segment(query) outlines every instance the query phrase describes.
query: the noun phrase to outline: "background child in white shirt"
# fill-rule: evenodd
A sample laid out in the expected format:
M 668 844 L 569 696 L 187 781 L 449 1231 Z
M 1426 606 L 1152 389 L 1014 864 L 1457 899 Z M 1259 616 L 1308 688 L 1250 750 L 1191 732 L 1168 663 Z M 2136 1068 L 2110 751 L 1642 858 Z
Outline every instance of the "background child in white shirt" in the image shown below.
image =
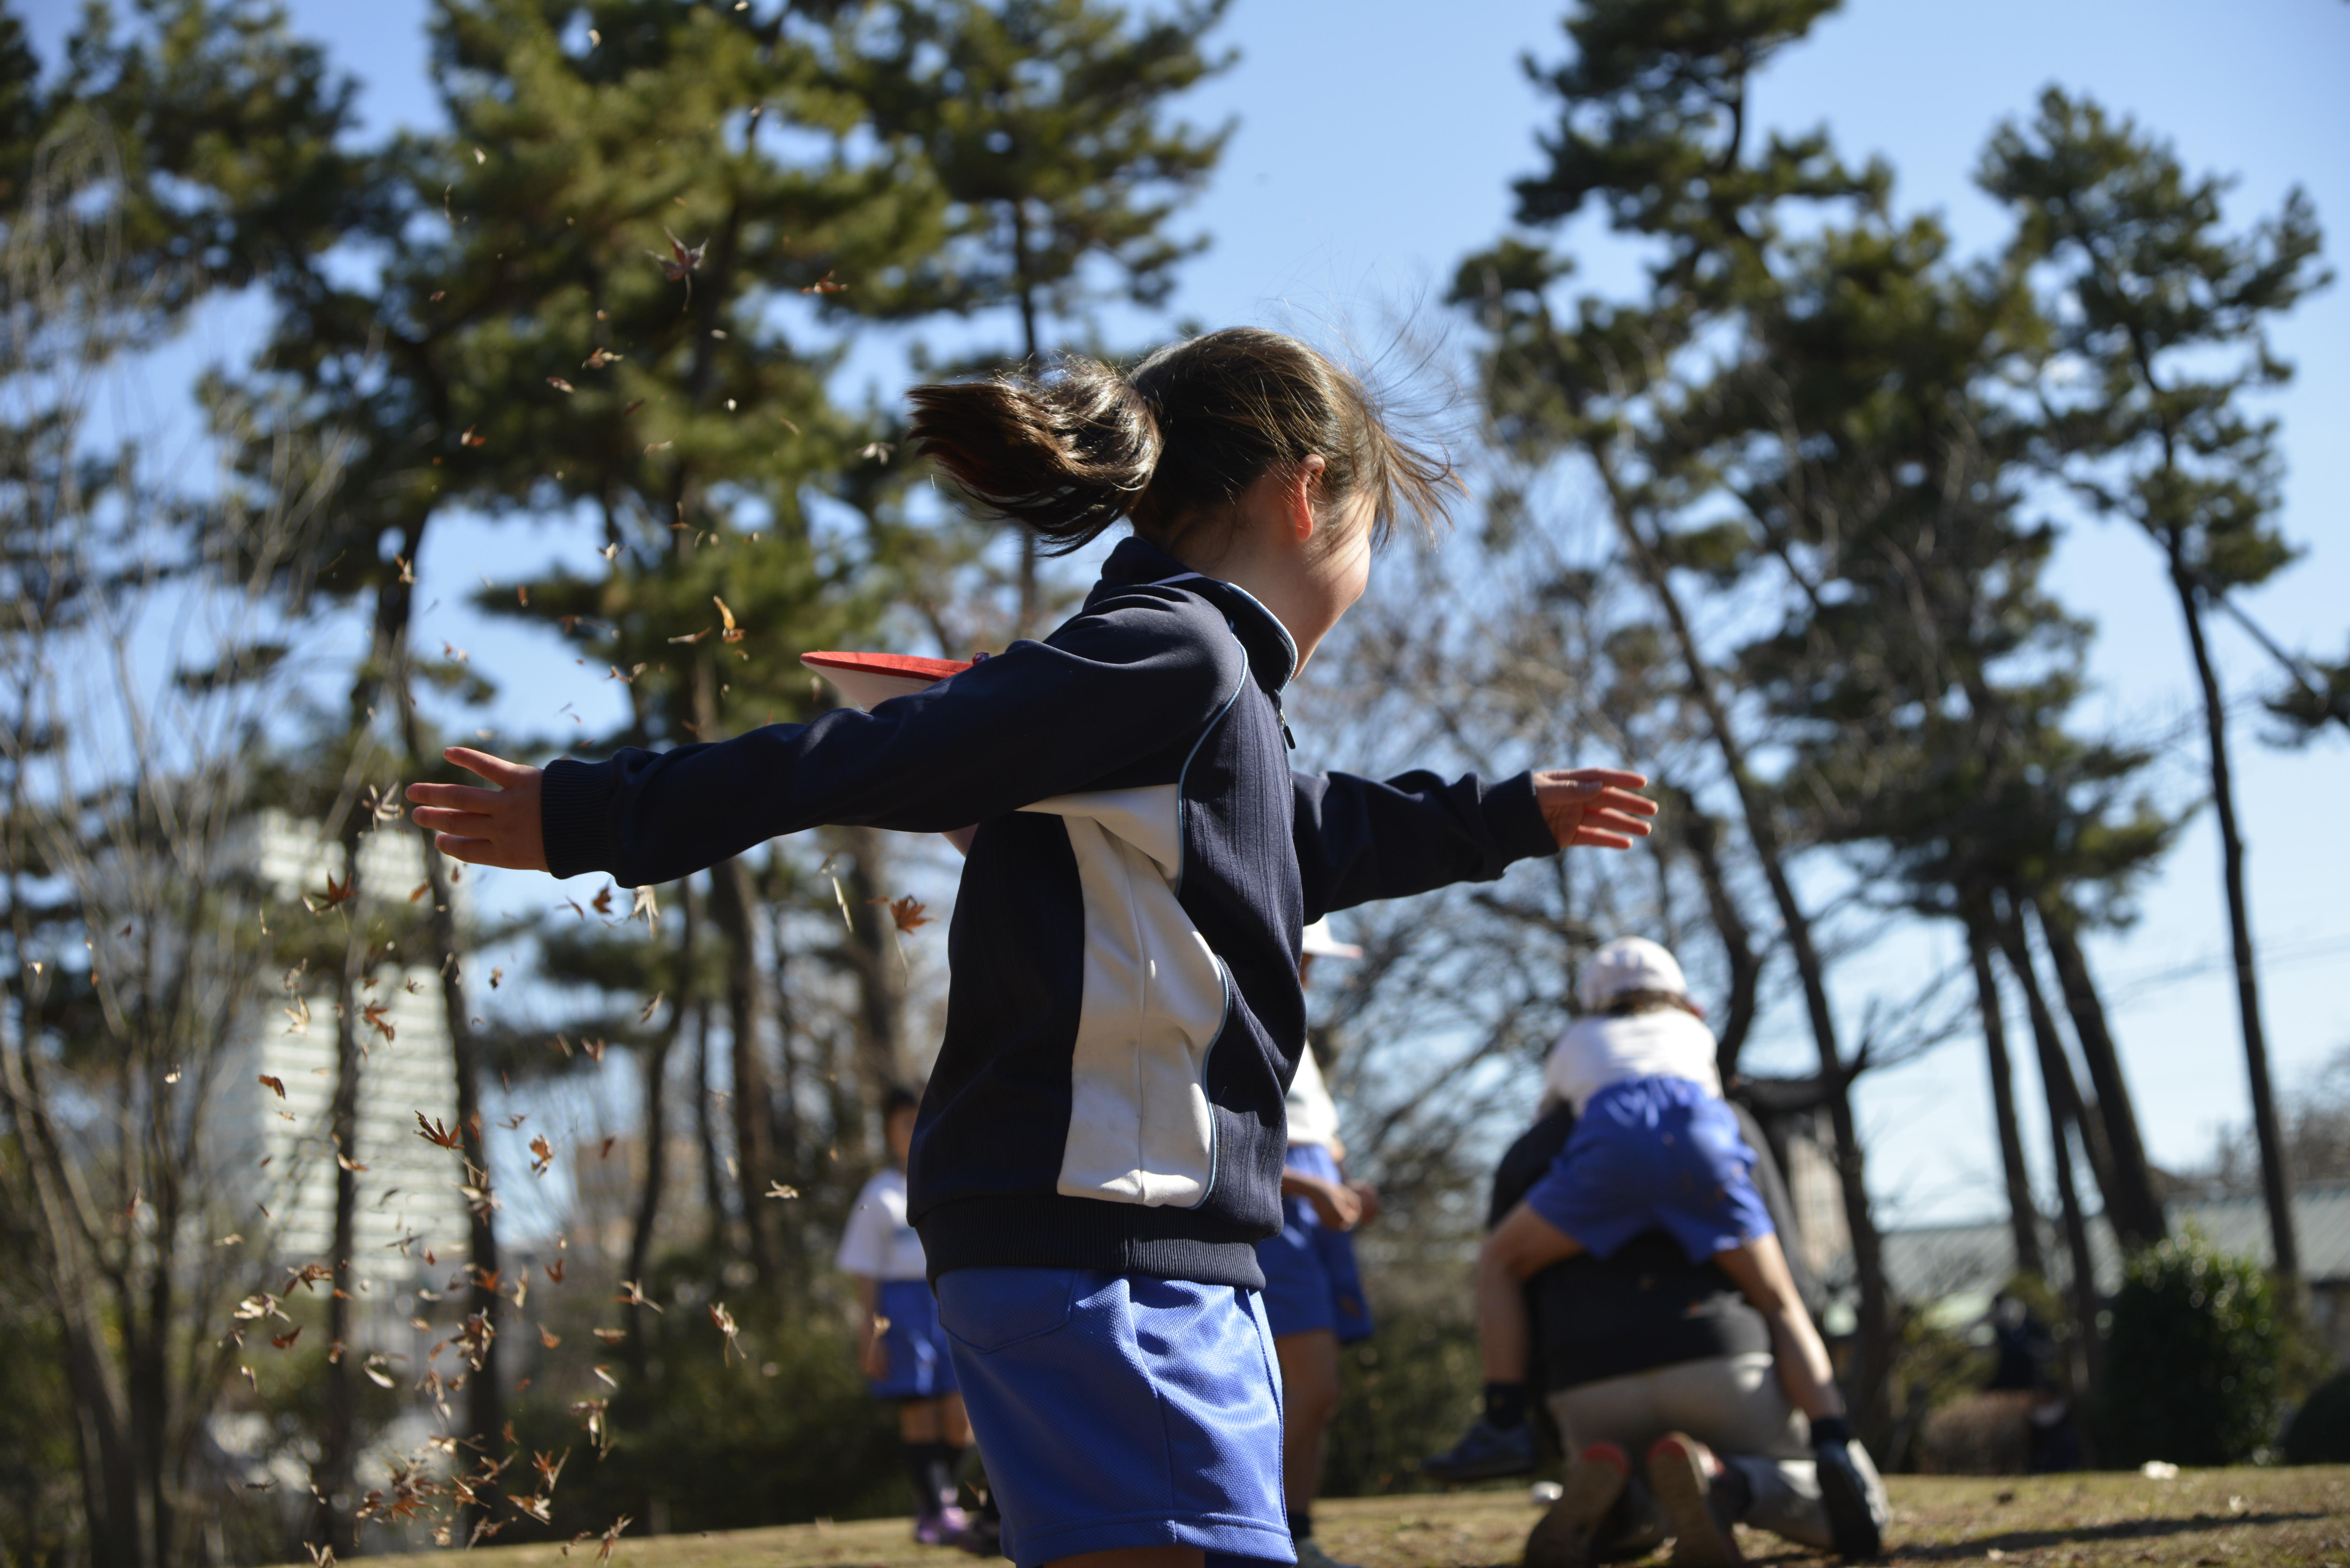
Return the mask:
M 957 1544 L 969 1522 L 955 1504 L 957 1467 L 972 1435 L 927 1273 L 921 1241 L 907 1220 L 906 1168 L 920 1097 L 904 1088 L 892 1088 L 884 1100 L 884 1130 L 893 1163 L 872 1177 L 861 1190 L 843 1235 L 835 1263 L 855 1284 L 860 1313 L 857 1357 L 876 1397 L 897 1403 L 907 1469 L 919 1503 L 914 1538 L 926 1544 Z

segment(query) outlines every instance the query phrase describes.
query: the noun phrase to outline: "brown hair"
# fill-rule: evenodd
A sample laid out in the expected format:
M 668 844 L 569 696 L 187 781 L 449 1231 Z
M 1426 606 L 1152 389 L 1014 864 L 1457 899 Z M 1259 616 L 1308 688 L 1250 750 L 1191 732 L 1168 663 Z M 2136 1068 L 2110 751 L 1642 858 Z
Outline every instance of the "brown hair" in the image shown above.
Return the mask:
M 1122 515 L 1144 536 L 1167 545 L 1201 524 L 1222 521 L 1243 491 L 1266 472 L 1318 454 L 1326 461 L 1316 499 L 1334 506 L 1363 493 L 1376 496 L 1375 539 L 1383 540 L 1400 513 L 1432 523 L 1447 515 L 1447 492 L 1460 488 L 1450 461 L 1398 438 L 1364 384 L 1304 342 L 1270 330 L 1236 327 L 1160 348 L 1126 375 L 1095 359 L 1069 355 L 1042 372 L 914 388 L 911 439 L 982 508 L 1035 531 L 1048 554 L 1066 554 L 1091 542 Z
M 1622 993 L 1611 1000 L 1605 1010 L 1607 1016 L 1630 1016 L 1669 1010 L 1691 1011 L 1689 998 L 1675 992 L 1651 989 L 1641 989 Z

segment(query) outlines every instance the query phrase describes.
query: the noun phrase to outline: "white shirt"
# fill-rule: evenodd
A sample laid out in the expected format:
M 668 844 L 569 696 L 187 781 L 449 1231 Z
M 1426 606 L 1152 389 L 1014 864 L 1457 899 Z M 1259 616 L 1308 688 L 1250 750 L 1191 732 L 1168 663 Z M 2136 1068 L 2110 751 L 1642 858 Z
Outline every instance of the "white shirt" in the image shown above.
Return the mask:
M 1300 1059 L 1286 1096 L 1285 1110 L 1288 1143 L 1294 1146 L 1307 1145 L 1336 1146 L 1338 1136 L 1338 1116 L 1310 1044 L 1301 1050 Z
M 835 1258 L 837 1268 L 847 1274 L 883 1282 L 920 1280 L 926 1277 L 925 1257 L 918 1233 L 907 1221 L 907 1182 L 905 1173 L 892 1167 L 877 1173 L 861 1189 Z
M 1698 1083 L 1716 1098 L 1722 1095 L 1716 1062 L 1717 1039 L 1700 1020 L 1677 1007 L 1625 1016 L 1594 1015 L 1578 1019 L 1554 1047 L 1544 1067 L 1546 1097 L 1571 1103 L 1579 1116 L 1595 1093 L 1616 1083 L 1649 1076 L 1679 1077 Z

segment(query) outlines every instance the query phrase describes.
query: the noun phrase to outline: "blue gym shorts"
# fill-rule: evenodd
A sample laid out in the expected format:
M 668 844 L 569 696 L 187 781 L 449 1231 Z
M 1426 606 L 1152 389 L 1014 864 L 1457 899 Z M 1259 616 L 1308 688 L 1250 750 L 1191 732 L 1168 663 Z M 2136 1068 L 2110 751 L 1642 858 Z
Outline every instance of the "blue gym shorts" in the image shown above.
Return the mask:
M 1693 1263 L 1771 1235 L 1774 1229 L 1751 1178 L 1755 1158 L 1729 1106 L 1688 1079 L 1658 1075 L 1610 1085 L 1591 1097 L 1557 1158 L 1524 1199 L 1540 1217 L 1603 1259 L 1648 1229 L 1661 1227 L 1671 1234 Z
M 1326 1228 L 1305 1199 L 1284 1197 L 1283 1232 L 1258 1243 L 1255 1251 L 1266 1282 L 1263 1296 L 1265 1313 L 1275 1338 L 1323 1330 L 1332 1331 L 1341 1345 L 1363 1340 L 1373 1332 L 1351 1235 Z M 1339 1169 L 1326 1145 L 1292 1145 L 1286 1158 L 1287 1166 L 1332 1181 L 1341 1180 Z
M 938 1302 L 972 1424 L 1003 1516 L 1003 1552 L 1023 1568 L 1073 1555 L 1118 1548 L 1177 1545 L 1204 1548 L 1212 1565 L 1221 1558 L 1295 1562 L 1283 1496 L 1279 1377 L 1269 1327 L 1255 1291 L 1086 1270 L 1021 1267 L 953 1269 L 937 1279 Z
M 885 1399 L 931 1399 L 959 1391 L 947 1340 L 940 1324 L 936 1300 L 926 1280 L 880 1282 L 876 1307 L 889 1325 L 881 1340 L 887 1351 L 888 1369 L 884 1378 L 868 1380 L 873 1397 Z

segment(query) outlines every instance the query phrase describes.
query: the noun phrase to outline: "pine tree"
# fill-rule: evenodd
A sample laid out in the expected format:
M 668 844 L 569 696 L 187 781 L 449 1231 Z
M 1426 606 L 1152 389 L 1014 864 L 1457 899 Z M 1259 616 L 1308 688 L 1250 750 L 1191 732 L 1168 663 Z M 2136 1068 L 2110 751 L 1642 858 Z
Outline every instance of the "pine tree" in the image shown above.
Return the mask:
M 1571 450 L 1590 464 L 1627 559 L 1647 587 L 1682 667 L 1687 698 L 1703 715 L 1784 930 L 1815 1046 L 1858 1282 L 1856 1392 L 1862 1428 L 1878 1433 L 1890 1418 L 1884 1381 L 1892 1348 L 1891 1311 L 1848 1086 L 1853 1065 L 1842 1050 L 1814 924 L 1789 870 L 1794 855 L 1772 792 L 1752 763 L 1753 738 L 1723 691 L 1724 673 L 1701 644 L 1675 572 L 1704 559 L 1721 535 L 1690 533 L 1688 510 L 1721 483 L 1711 457 L 1679 427 L 1692 390 L 1682 379 L 1691 346 L 1773 294 L 1784 225 L 1797 203 L 1882 204 L 1887 177 L 1880 168 L 1847 169 L 1820 133 L 1756 144 L 1744 108 L 1752 77 L 1775 53 L 1800 39 L 1834 0 L 1789 0 L 1696 12 L 1669 0 L 1596 0 L 1567 18 L 1572 57 L 1538 78 L 1559 104 L 1558 120 L 1543 140 L 1548 167 L 1517 185 L 1519 221 L 1555 225 L 1597 200 L 1617 231 L 1657 242 L 1645 299 L 1633 306 L 1585 299 L 1559 317 L 1549 298 L 1567 265 L 1516 241 L 1462 265 L 1452 297 L 1485 317 L 1495 343 L 1485 390 L 1506 439 L 1529 456 Z
M 1114 296 L 1156 307 L 1171 293 L 1178 264 L 1204 248 L 1206 238 L 1177 239 L 1167 232 L 1174 213 L 1212 174 L 1232 125 L 1206 133 L 1164 119 L 1169 99 L 1231 65 L 1234 56 L 1210 57 L 1203 45 L 1230 0 L 1181 0 L 1168 12 L 1134 16 L 1101 0 L 887 0 L 844 14 L 837 65 L 851 90 L 870 108 L 875 133 L 912 154 L 946 198 L 947 243 L 878 276 L 840 306 L 890 320 L 1014 309 L 1021 362 L 1039 367 L 1056 344 L 1046 322 L 1082 323 L 1094 304 Z M 1014 635 L 1033 633 L 1040 617 L 1034 541 L 1023 543 Z
M 2267 344 L 2268 324 L 2324 282 L 2316 216 L 2302 192 L 2292 192 L 2276 215 L 2239 236 L 2223 229 L 2221 179 L 2189 176 L 2173 149 L 2092 103 L 2051 88 L 2030 126 L 2002 126 L 1985 152 L 1979 182 L 2017 212 L 2016 266 L 2048 265 L 2070 302 L 2048 357 L 2046 445 L 2051 459 L 2096 511 L 2133 521 L 2160 550 L 2182 618 L 2204 711 L 2212 805 L 2220 831 L 2241 1020 L 2277 1273 L 2297 1283 L 2300 1262 L 2262 1012 L 2222 691 L 2209 641 L 2208 614 L 2231 594 L 2268 580 L 2297 554 L 2277 528 L 2279 468 L 2274 421 L 2251 413 L 2246 396 L 2290 375 Z M 2085 371 L 2073 389 L 2056 379 L 2060 367 Z

